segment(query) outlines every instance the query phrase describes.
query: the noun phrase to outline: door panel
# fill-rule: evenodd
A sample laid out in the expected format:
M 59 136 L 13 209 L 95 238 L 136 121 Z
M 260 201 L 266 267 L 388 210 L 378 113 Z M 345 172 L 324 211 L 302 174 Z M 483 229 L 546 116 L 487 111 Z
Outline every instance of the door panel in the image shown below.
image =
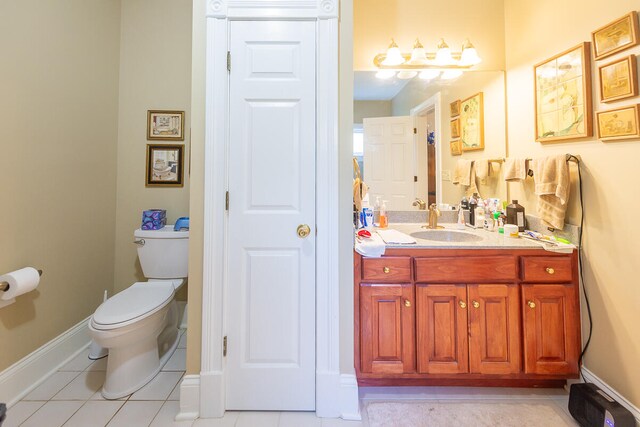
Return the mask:
M 296 229 L 299 224 L 307 224 L 312 231 L 315 227 L 315 25 L 311 22 L 258 22 L 232 21 L 230 25 L 230 48 L 232 63 L 230 77 L 229 184 L 227 307 L 226 324 L 228 343 L 225 373 L 227 409 L 242 410 L 315 410 L 315 232 L 304 238 L 297 237 Z
M 466 285 L 416 285 L 416 323 L 417 345 L 417 369 L 419 373 L 443 374 L 468 372 L 468 353 L 467 298 Z
M 468 285 L 470 339 L 469 340 L 469 364 L 471 373 L 492 374 L 503 374 L 518 373 L 520 369 L 520 335 L 519 296 L 517 284 L 480 284 L 478 285 Z

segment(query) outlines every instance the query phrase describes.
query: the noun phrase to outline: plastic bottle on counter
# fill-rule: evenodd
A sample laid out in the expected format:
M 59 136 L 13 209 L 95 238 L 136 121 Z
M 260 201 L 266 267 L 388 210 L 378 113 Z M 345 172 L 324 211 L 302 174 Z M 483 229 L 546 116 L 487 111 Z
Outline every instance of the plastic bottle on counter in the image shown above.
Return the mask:
M 379 228 L 387 228 L 388 226 L 388 220 L 387 213 L 386 200 L 383 200 L 380 208 L 379 221 Z
M 512 200 L 512 203 L 506 207 L 506 211 L 507 219 L 506 223 L 509 224 L 517 225 L 519 232 L 524 232 L 525 228 L 525 208 L 518 204 L 518 200 Z
M 478 193 L 473 193 L 473 194 L 470 198 L 468 204 L 470 213 L 469 220 L 469 225 L 475 228 L 475 210 L 477 206 L 478 200 Z
M 485 214 L 485 206 L 484 201 L 480 198 L 477 203 L 477 207 L 475 209 L 475 218 L 474 223 L 477 229 L 479 227 L 484 228 Z

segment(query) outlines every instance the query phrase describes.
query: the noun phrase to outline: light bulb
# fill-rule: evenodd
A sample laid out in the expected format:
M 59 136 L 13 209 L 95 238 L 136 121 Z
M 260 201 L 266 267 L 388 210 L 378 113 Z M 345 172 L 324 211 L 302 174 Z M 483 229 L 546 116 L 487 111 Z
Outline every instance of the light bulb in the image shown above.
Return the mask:
M 440 41 L 437 47 L 438 49 L 436 53 L 435 62 L 436 65 L 451 65 L 454 63 L 449 46 L 445 43 L 444 39 L 440 39 Z
M 427 60 L 425 50 L 423 46 L 417 38 L 412 51 L 411 58 L 408 62 L 408 64 L 413 65 L 423 65 L 427 64 Z
M 431 80 L 439 76 L 440 75 L 440 71 L 439 70 L 429 69 L 430 70 L 425 70 L 420 72 L 419 74 L 419 78 L 422 79 L 427 80 Z
M 375 77 L 379 79 L 387 79 L 391 78 L 395 76 L 396 72 L 392 70 L 380 70 L 376 73 Z
M 462 47 L 462 51 L 460 61 L 460 65 L 469 66 L 480 64 L 481 60 L 475 48 L 467 38 Z
M 382 61 L 382 65 L 389 66 L 394 66 L 399 65 L 405 62 L 405 60 L 400 50 L 394 40 L 392 38 L 392 42 L 389 47 L 387 51 L 385 59 Z
M 398 78 L 404 80 L 413 78 L 419 73 L 416 71 L 399 71 L 397 75 Z
M 447 70 L 442 73 L 441 78 L 443 80 L 451 80 L 460 77 L 463 73 L 463 71 L 459 70 Z

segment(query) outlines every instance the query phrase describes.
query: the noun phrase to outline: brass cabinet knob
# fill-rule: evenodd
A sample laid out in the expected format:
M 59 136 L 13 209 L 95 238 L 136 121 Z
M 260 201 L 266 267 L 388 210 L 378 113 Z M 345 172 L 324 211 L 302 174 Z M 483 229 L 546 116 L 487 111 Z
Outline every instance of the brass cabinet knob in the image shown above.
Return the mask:
M 552 274 L 551 275 L 555 273 L 555 270 L 554 269 L 550 267 L 546 267 L 545 270 L 548 274 Z
M 404 305 L 407 307 L 411 307 L 411 302 L 407 299 L 404 300 Z
M 467 306 L 466 302 L 461 300 L 460 299 L 459 304 L 460 308 L 465 309 Z
M 385 266 L 383 269 L 383 272 L 386 274 L 390 273 L 391 269 L 390 268 Z
M 310 227 L 306 224 L 302 224 L 297 227 L 297 233 L 298 237 L 302 238 L 306 238 L 310 233 Z
M 473 307 L 477 309 L 480 307 L 480 303 L 479 302 L 474 300 L 472 303 Z
M 536 306 L 535 302 L 531 300 L 529 300 L 528 302 L 527 300 L 527 305 L 532 309 L 534 309 Z

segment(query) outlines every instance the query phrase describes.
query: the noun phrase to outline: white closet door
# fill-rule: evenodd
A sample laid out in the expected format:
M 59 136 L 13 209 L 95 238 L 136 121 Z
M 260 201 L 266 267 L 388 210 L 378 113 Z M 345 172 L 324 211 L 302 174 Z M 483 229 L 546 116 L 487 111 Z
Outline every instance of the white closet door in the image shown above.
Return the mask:
M 228 253 L 227 322 L 228 349 L 226 371 L 227 410 L 315 410 L 315 232 L 316 66 L 315 23 L 300 21 L 231 21 L 230 26 L 231 71 L 230 76 L 230 131 Z M 298 237 L 297 227 L 306 224 L 312 232 L 305 238 Z
M 415 171 L 415 153 L 413 143 L 413 116 L 399 116 L 397 117 L 389 117 L 367 118 L 363 119 L 364 137 L 364 153 L 363 158 L 364 180 L 369 187 L 370 203 L 375 203 L 375 196 L 379 196 L 383 200 L 387 200 L 387 209 L 392 210 L 410 210 L 415 197 L 414 175 Z

